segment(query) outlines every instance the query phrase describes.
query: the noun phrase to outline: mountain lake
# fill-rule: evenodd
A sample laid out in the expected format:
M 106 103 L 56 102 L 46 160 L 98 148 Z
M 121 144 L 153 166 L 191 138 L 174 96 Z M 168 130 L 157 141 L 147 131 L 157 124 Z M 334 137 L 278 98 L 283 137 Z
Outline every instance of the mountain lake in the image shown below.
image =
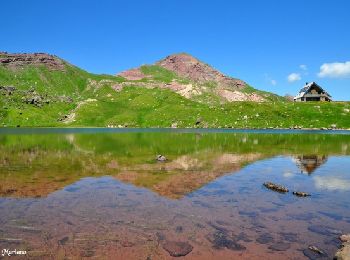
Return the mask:
M 45 128 L 1 128 L 0 133 L 0 249 L 21 250 L 27 253 L 26 257 L 32 259 L 218 259 L 332 259 L 340 245 L 339 235 L 350 233 L 350 131 L 340 131 L 185 129 L 171 129 Z M 290 192 L 282 193 L 267 189 L 264 185 L 267 181 L 285 186 Z M 293 195 L 294 191 L 306 192 L 312 196 L 300 197 Z M 323 254 L 310 250 L 309 245 L 320 249 Z M 164 161 L 157 161 L 157 155 L 163 155 Z

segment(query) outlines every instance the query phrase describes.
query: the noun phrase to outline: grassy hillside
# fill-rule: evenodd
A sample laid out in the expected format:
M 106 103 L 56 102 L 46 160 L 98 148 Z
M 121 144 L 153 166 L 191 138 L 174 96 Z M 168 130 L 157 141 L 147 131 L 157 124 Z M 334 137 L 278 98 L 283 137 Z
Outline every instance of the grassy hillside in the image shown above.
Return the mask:
M 244 128 L 263 128 L 267 127 L 286 128 L 297 126 L 307 128 L 331 127 L 334 123 L 339 128 L 350 128 L 350 103 L 318 103 L 314 102 L 302 103 L 296 103 L 288 102 L 276 95 L 266 92 L 260 91 L 248 86 L 243 91 L 249 93 L 258 93 L 266 97 L 266 102 L 224 102 L 212 92 L 190 98 L 186 98 L 163 86 L 174 81 L 189 85 L 189 80 L 179 77 L 173 72 L 156 65 L 150 66 L 142 66 L 140 71 L 147 76 L 141 80 L 129 81 L 119 76 L 101 75 L 91 74 L 65 62 L 65 70 L 51 70 L 44 66 L 27 66 L 15 70 L 0 65 L 0 126 L 16 127 L 47 126 L 97 126 L 104 127 L 108 126 L 137 127 L 169 127 L 173 125 L 180 127 L 221 127 Z M 215 82 L 208 82 L 206 88 L 215 87 Z M 14 90 L 8 89 L 8 86 L 14 86 Z
M 266 102 L 262 103 L 248 102 L 234 102 L 221 105 L 211 106 L 193 101 L 187 99 L 168 90 L 138 88 L 136 87 L 128 87 L 117 93 L 107 88 L 99 89 L 97 101 L 87 103 L 78 110 L 76 117 L 76 121 L 71 124 L 75 126 L 96 126 L 119 125 L 131 127 L 169 127 L 176 122 L 178 127 L 221 127 L 244 128 L 261 128 L 268 127 L 287 128 L 297 126 L 308 128 L 314 128 L 329 127 L 334 123 L 340 128 L 350 128 L 350 114 L 343 111 L 350 108 L 350 103 L 303 103 L 281 102 Z M 95 115 L 92 117 L 88 115 Z

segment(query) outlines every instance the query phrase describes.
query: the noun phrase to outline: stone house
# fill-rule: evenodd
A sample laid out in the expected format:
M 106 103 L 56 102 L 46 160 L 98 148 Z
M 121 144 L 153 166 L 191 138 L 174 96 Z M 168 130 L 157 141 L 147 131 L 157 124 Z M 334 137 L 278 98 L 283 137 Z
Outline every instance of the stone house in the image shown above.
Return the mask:
M 314 82 L 310 82 L 312 83 L 306 83 L 306 84 L 299 92 L 294 98 L 294 101 L 298 102 L 313 101 L 331 101 L 331 95 L 324 90 L 324 89 Z

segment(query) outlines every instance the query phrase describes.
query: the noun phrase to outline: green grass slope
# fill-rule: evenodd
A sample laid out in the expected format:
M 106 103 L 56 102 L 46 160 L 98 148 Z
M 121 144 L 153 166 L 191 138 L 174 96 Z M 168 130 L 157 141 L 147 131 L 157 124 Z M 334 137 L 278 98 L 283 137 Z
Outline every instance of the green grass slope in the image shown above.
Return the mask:
M 17 70 L 9 69 L 0 65 L 0 86 L 13 86 L 17 89 L 10 94 L 5 89 L 0 89 L 0 125 L 5 126 L 58 126 L 61 118 L 65 115 L 69 114 L 80 102 L 90 97 L 96 89 L 105 85 L 110 86 L 124 80 L 121 78 L 108 75 L 97 75 L 89 73 L 69 64 L 65 64 L 65 71 L 56 71 L 50 70 L 44 66 L 27 66 Z M 40 102 L 33 104 L 27 102 L 32 98 L 39 98 Z
M 219 127 L 240 128 L 264 128 L 268 127 L 279 128 L 288 128 L 297 126 L 305 128 L 312 128 L 331 127 L 334 123 L 339 128 L 350 128 L 350 114 L 347 112 L 350 107 L 350 103 L 322 103 L 312 102 L 304 103 L 282 102 L 265 102 L 261 103 L 251 102 L 234 102 L 216 106 L 212 106 L 189 100 L 169 90 L 139 88 L 137 87 L 129 87 L 125 88 L 120 92 L 115 92 L 107 87 L 99 90 L 96 101 L 87 103 L 79 108 L 76 114 L 76 121 L 71 124 L 73 126 L 107 126 L 150 127 L 170 127 L 173 123 L 180 127 L 211 127 L 215 128 Z
M 289 102 L 278 96 L 267 92 L 259 91 L 260 95 L 266 95 L 266 102 L 240 102 L 222 103 L 213 93 L 191 99 L 186 98 L 166 88 L 159 88 L 154 86 L 167 84 L 175 80 L 185 84 L 190 82 L 186 79 L 180 78 L 174 73 L 158 66 L 142 66 L 141 70 L 147 77 L 138 81 L 129 81 L 119 76 L 91 74 L 65 62 L 65 70 L 50 70 L 44 66 L 27 66 L 15 70 L 0 65 L 0 126 L 15 127 L 64 127 L 69 126 L 90 127 L 94 126 L 103 127 L 109 126 L 134 127 L 169 127 L 173 125 L 180 127 L 219 127 L 242 128 L 286 128 L 298 126 L 305 128 L 313 128 L 330 127 L 335 124 L 337 128 L 350 128 L 350 102 L 341 102 L 322 103 L 318 102 L 298 103 Z M 243 91 L 250 93 L 258 91 L 248 85 Z M 14 86 L 15 90 L 9 92 L 1 86 Z M 144 86 L 149 83 L 154 85 L 150 88 Z M 33 98 L 40 101 L 30 102 Z M 118 92 L 114 89 L 119 85 Z

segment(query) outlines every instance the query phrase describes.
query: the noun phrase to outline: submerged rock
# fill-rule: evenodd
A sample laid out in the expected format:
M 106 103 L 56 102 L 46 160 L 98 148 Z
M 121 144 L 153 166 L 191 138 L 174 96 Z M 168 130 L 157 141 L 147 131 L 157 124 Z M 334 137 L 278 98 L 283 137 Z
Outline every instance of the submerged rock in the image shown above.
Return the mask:
M 68 242 L 69 238 L 69 237 L 66 236 L 64 237 L 57 242 L 61 245 L 64 245 Z
M 332 228 L 320 225 L 312 225 L 308 227 L 308 230 L 315 233 L 322 235 L 328 236 L 333 235 L 340 235 L 341 233 L 341 231 L 333 229 Z
M 321 250 L 315 246 L 309 246 L 308 249 L 320 255 L 325 255 L 325 253 Z
M 250 242 L 254 241 L 253 240 L 249 238 L 249 237 L 246 233 L 242 232 L 237 236 L 237 241 Z
M 251 218 L 256 217 L 258 216 L 258 213 L 253 211 L 239 211 L 239 214 L 244 216 L 253 217 Z
M 271 190 L 276 191 L 281 193 L 285 193 L 290 191 L 285 187 L 281 185 L 275 184 L 271 182 L 265 182 L 263 185 L 267 188 Z
M 326 259 L 327 255 L 322 255 L 314 251 L 309 249 L 310 248 L 307 248 L 302 251 L 305 256 L 309 259 L 311 260 L 322 259 Z
M 312 196 L 308 193 L 304 192 L 295 191 L 294 190 L 293 195 L 300 197 L 305 197 Z
M 184 232 L 183 231 L 183 227 L 182 226 L 178 226 L 175 228 L 175 232 L 180 233 Z
M 280 234 L 282 238 L 286 241 L 291 242 L 296 242 L 298 241 L 298 237 L 296 233 L 289 233 L 281 232 Z
M 318 211 L 318 213 L 319 213 L 330 218 L 334 220 L 337 220 L 338 221 L 343 219 L 343 216 L 337 214 L 332 212 L 328 212 Z
M 279 243 L 273 244 L 268 247 L 270 249 L 276 251 L 284 251 L 290 248 L 290 244 L 289 243 L 285 243 L 281 242 Z
M 237 240 L 232 238 L 228 236 L 226 232 L 219 231 L 215 231 L 212 235 L 212 236 L 207 239 L 213 244 L 213 248 L 217 249 L 221 249 L 225 248 L 236 251 L 242 251 L 246 249 L 246 247 L 238 243 Z
M 256 240 L 258 243 L 263 244 L 267 244 L 272 242 L 273 241 L 273 237 L 268 233 L 263 233 L 265 234 L 261 234 Z
M 170 255 L 170 256 L 177 257 L 185 256 L 188 254 L 193 250 L 193 246 L 187 242 L 171 241 L 165 241 L 162 246 Z
M 160 240 L 160 242 L 165 240 L 165 235 L 159 232 L 158 233 L 157 231 L 156 236 L 158 240 L 159 242 Z

